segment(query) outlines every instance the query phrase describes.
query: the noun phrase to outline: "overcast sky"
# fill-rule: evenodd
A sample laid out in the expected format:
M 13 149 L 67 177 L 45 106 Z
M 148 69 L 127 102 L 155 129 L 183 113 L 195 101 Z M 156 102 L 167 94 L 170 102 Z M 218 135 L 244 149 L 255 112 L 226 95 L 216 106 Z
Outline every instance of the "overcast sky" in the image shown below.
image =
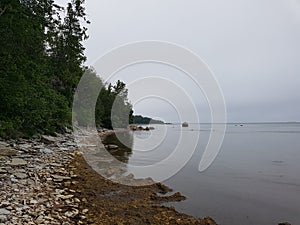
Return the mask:
M 146 1 L 136 0 L 123 1 L 109 0 L 87 0 L 86 7 L 88 18 L 92 23 L 89 27 L 90 38 L 85 42 L 86 54 L 88 58 L 87 65 L 91 65 L 101 56 L 113 48 L 130 42 L 148 40 L 159 40 L 178 44 L 191 50 L 207 63 L 213 72 L 224 94 L 227 108 L 227 117 L 229 122 L 282 121 L 300 121 L 300 0 L 163 0 L 151 0 Z M 186 81 L 180 81 L 180 72 L 166 66 L 146 64 L 148 65 L 134 65 L 119 72 L 115 79 L 119 78 L 128 83 L 130 98 L 136 99 L 139 92 L 135 90 L 137 78 L 151 76 L 161 76 L 176 83 L 181 82 L 181 88 L 185 89 L 200 112 L 200 121 L 207 121 L 209 117 L 209 109 L 202 94 Z M 133 101 L 135 113 L 161 118 L 167 121 L 173 121 L 178 120 L 174 108 L 166 101 L 161 99 Z M 150 83 L 139 83 L 143 85 L 150 85 Z

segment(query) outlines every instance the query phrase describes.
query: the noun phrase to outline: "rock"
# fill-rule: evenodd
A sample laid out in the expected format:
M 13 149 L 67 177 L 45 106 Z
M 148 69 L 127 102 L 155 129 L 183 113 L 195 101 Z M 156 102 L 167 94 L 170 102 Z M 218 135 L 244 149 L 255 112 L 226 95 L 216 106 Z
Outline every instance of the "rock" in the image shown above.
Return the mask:
M 19 147 L 23 149 L 27 149 L 32 147 L 32 145 L 30 144 L 20 144 Z
M 54 163 L 50 163 L 49 166 L 56 167 L 63 167 L 63 165 L 62 164 Z
M 31 201 L 30 199 L 30 204 L 38 204 L 38 201 L 33 199 Z
M 79 210 L 78 210 L 74 208 L 73 207 L 72 211 L 68 211 L 64 213 L 66 214 L 63 214 L 68 217 L 74 217 L 79 214 Z
M 44 216 L 40 215 L 36 220 L 35 222 L 37 222 L 39 224 L 43 222 L 44 220 Z
M 64 215 L 68 217 L 73 217 L 74 215 L 72 212 L 68 211 L 67 212 L 66 211 Z
M 11 166 L 20 166 L 27 165 L 27 161 L 24 160 L 20 158 L 13 158 L 11 162 L 8 164 Z
M 71 178 L 71 177 L 56 175 L 51 175 L 53 179 L 60 180 L 70 180 Z
M 0 146 L 0 156 L 13 156 L 17 155 L 17 151 L 14 149 L 10 147 L 2 146 Z
M 24 179 L 28 177 L 26 173 L 14 173 L 13 175 L 16 177 L 20 179 Z
M 9 179 L 12 181 L 10 182 L 16 183 L 20 182 L 16 179 L 14 178 Z
M 59 189 L 55 189 L 55 193 L 58 194 L 62 194 L 64 191 L 65 190 Z
M 72 132 L 72 130 L 66 127 L 65 130 L 66 133 L 71 134 Z
M 75 198 L 74 194 L 80 192 L 71 188 L 77 182 L 72 180 L 76 175 L 68 165 L 74 157 L 76 150 L 73 136 L 69 135 L 61 135 L 57 134 L 57 137 L 45 136 L 30 140 L 26 139 L 10 140 L 6 143 L 0 139 L 0 177 L 1 181 L 0 186 L 0 225 L 11 224 L 25 224 L 29 225 L 40 224 L 73 224 L 74 217 L 79 220 L 81 215 L 81 199 Z M 57 181 L 62 183 L 52 183 Z
M 277 224 L 279 225 L 292 225 L 290 223 L 286 222 L 282 222 L 282 223 Z
M 68 199 L 72 198 L 75 196 L 73 195 L 57 195 L 57 197 L 58 197 L 65 200 Z
M 7 220 L 7 216 L 5 215 L 1 215 L 0 213 L 0 223 L 2 223 L 6 222 Z M 0 224 L 0 225 L 1 225 L 2 224 Z
M 46 148 L 42 149 L 40 149 L 40 152 L 46 154 L 52 154 L 54 151 L 50 149 Z
M 4 208 L 2 207 L 8 207 L 10 204 L 10 202 L 6 201 L 2 201 L 0 205 L 0 207 Z
M 9 144 L 5 142 L 1 141 L 0 142 L 0 146 L 4 146 L 5 147 L 9 146 Z
M 110 144 L 108 146 L 107 144 L 107 149 L 110 150 L 114 150 L 120 148 L 116 145 Z
M 12 213 L 10 211 L 4 208 L 1 208 L 0 211 L 0 215 L 9 215 Z
M 86 214 L 89 210 L 87 209 L 83 209 L 82 212 L 82 214 Z
M 57 139 L 55 137 L 44 135 L 41 136 L 43 142 L 49 144 L 57 142 Z
M 0 155 L 0 162 L 6 161 L 7 159 L 7 157 L 3 156 Z

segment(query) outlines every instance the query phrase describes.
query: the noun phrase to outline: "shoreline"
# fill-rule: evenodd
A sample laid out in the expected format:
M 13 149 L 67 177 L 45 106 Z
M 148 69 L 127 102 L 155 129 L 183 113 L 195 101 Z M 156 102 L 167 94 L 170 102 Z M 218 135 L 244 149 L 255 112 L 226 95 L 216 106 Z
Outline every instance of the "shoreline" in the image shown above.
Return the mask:
M 0 224 L 73 224 L 185 224 L 216 225 L 212 218 L 197 219 L 183 213 L 179 213 L 172 207 L 161 206 L 162 202 L 180 201 L 186 199 L 178 192 L 171 195 L 164 195 L 172 190 L 160 183 L 139 187 L 127 186 L 115 183 L 101 176 L 90 167 L 76 147 L 72 134 L 66 134 L 55 137 L 43 136 L 39 139 L 25 140 L 26 139 L 5 141 L 0 140 L 0 178 L 1 182 L 0 191 Z M 107 131 L 106 134 L 114 131 Z

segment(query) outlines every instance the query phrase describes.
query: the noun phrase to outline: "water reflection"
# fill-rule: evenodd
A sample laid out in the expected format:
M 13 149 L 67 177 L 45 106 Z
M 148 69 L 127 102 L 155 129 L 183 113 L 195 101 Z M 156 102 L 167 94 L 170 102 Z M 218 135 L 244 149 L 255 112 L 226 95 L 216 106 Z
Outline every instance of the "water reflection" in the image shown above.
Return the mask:
M 124 163 L 128 163 L 129 158 L 132 154 L 133 144 L 133 132 L 131 131 L 120 131 L 116 134 L 117 133 L 112 133 L 105 136 L 102 140 L 103 144 L 106 146 L 110 145 L 114 145 L 118 146 L 118 148 L 113 150 L 109 150 L 109 151 L 115 158 Z

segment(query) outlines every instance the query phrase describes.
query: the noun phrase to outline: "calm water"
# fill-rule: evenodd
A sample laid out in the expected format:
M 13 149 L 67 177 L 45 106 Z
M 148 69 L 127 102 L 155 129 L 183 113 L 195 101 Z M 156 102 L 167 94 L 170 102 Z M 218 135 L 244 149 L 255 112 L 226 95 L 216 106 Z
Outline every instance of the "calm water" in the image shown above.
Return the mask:
M 176 146 L 180 137 L 187 139 L 191 138 L 180 151 L 182 155 L 189 149 L 193 148 L 192 140 L 196 134 L 200 136 L 192 158 L 179 172 L 164 182 L 175 190 L 188 197 L 186 201 L 171 204 L 178 210 L 197 217 L 211 216 L 221 225 L 270 225 L 285 221 L 289 222 L 294 225 L 300 224 L 300 124 L 294 123 L 278 123 L 276 124 L 243 124 L 243 126 L 232 124 L 228 125 L 223 143 L 219 155 L 210 167 L 201 174 L 198 170 L 198 165 L 208 140 L 210 132 L 210 125 L 191 125 L 187 128 L 182 128 L 178 125 L 156 125 L 152 132 L 140 131 L 133 133 L 133 151 L 129 156 L 128 163 L 135 165 L 149 165 L 162 160 L 168 156 Z M 138 176 L 138 171 L 129 171 Z M 168 162 L 164 166 L 168 170 Z

